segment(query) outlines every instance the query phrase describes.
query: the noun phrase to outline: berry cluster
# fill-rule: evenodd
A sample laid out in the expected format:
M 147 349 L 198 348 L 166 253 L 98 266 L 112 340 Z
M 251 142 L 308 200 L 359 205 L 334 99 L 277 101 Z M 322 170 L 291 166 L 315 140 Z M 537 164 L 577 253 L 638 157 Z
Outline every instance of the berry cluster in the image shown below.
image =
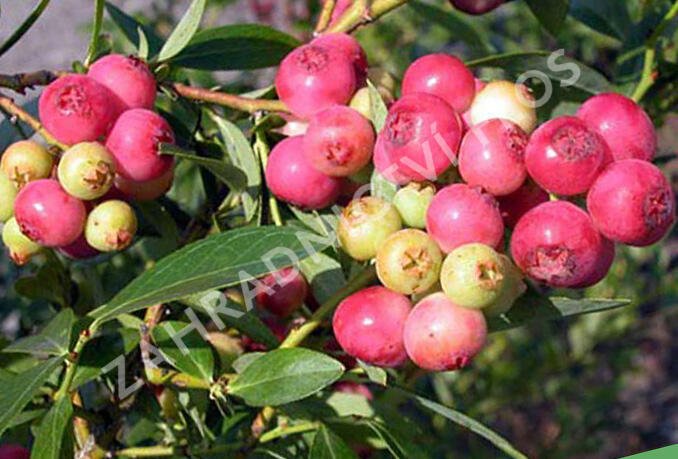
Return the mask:
M 3 240 L 15 262 L 22 265 L 44 247 L 54 248 L 70 258 L 88 258 L 103 252 L 122 250 L 131 244 L 137 229 L 137 218 L 128 201 L 153 199 L 165 193 L 171 185 L 173 177 L 173 158 L 159 155 L 159 144 L 174 142 L 174 135 L 168 123 L 152 110 L 157 92 L 155 78 L 145 63 L 133 57 L 110 55 L 100 59 L 90 67 L 87 74 L 70 74 L 60 77 L 45 88 L 39 100 L 39 117 L 46 130 L 58 141 L 71 147 L 59 154 L 31 140 L 17 142 L 8 147 L 2 156 L 0 179 L 0 218 L 4 223 Z
M 656 147 L 655 131 L 649 117 L 635 102 L 619 94 L 601 94 L 588 99 L 574 116 L 561 116 L 539 125 L 534 100 L 528 88 L 505 80 L 482 82 L 456 57 L 441 53 L 424 56 L 413 62 L 405 72 L 398 100 L 387 100 L 388 113 L 383 126 L 376 134 L 367 118 L 371 117 L 371 105 L 365 102 L 366 57 L 358 43 L 347 35 L 334 34 L 318 38 L 290 53 L 282 62 L 275 81 L 278 94 L 295 116 L 309 121 L 305 134 L 283 140 L 274 148 L 266 172 L 269 188 L 278 198 L 306 209 L 323 208 L 337 201 L 347 180 L 371 162 L 382 177 L 401 186 L 391 202 L 376 196 L 361 196 L 350 201 L 340 216 L 337 232 L 342 249 L 356 261 L 374 260 L 381 285 L 360 290 L 343 301 L 334 314 L 333 327 L 338 344 L 351 356 L 374 365 L 397 366 L 409 359 L 422 368 L 435 371 L 462 368 L 482 349 L 487 333 L 486 318 L 506 313 L 526 290 L 525 277 L 549 287 L 582 288 L 598 283 L 607 273 L 615 256 L 615 243 L 646 247 L 666 235 L 675 219 L 675 198 L 667 180 L 652 162 Z

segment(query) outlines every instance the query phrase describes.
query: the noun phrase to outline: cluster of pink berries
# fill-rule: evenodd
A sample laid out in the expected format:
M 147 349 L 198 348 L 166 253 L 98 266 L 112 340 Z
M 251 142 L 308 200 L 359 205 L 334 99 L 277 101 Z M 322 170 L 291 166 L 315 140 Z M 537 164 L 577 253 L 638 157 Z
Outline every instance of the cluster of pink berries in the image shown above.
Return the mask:
M 70 258 L 88 258 L 103 252 L 122 250 L 131 244 L 137 229 L 136 214 L 127 201 L 153 199 L 167 192 L 173 180 L 173 157 L 160 155 L 158 150 L 160 143 L 174 143 L 174 135 L 168 123 L 153 110 L 156 94 L 155 78 L 145 63 L 133 57 L 109 55 L 94 63 L 86 75 L 70 74 L 60 77 L 44 89 L 39 101 L 39 117 L 45 129 L 58 141 L 70 147 L 59 155 L 32 141 L 19 141 L 9 146 L 2 156 L 0 180 L 2 199 L 0 217 L 4 223 L 3 240 L 15 262 L 22 265 L 44 247 L 56 248 Z
M 525 290 L 524 276 L 550 287 L 583 288 L 597 283 L 607 274 L 615 255 L 615 242 L 639 247 L 655 243 L 666 234 L 675 220 L 675 198 L 667 180 L 652 162 L 656 147 L 655 129 L 643 109 L 625 96 L 610 93 L 592 97 L 582 105 L 575 116 L 562 116 L 538 126 L 534 99 L 527 87 L 507 81 L 480 82 L 458 58 L 443 53 L 424 56 L 412 63 L 403 76 L 400 99 L 390 102 L 384 126 L 376 135 L 364 114 L 371 114 L 356 100 L 367 73 L 365 55 L 356 41 L 343 33 L 320 37 L 290 53 L 281 64 L 275 83 L 280 97 L 296 116 L 309 121 L 305 134 L 283 140 L 274 148 L 266 173 L 269 187 L 278 198 L 305 208 L 318 209 L 336 202 L 348 177 L 361 171 L 370 161 L 384 178 L 401 186 L 392 202 L 371 195 L 349 201 L 339 220 L 338 237 L 344 251 L 359 262 L 375 259 L 380 284 L 355 293 L 340 304 L 332 320 L 336 340 L 349 355 L 375 365 L 398 366 L 408 358 L 426 370 L 449 370 L 464 367 L 482 347 L 487 333 L 486 318 L 506 313 Z M 586 196 L 586 210 L 573 203 Z M 509 239 L 510 256 L 504 253 Z

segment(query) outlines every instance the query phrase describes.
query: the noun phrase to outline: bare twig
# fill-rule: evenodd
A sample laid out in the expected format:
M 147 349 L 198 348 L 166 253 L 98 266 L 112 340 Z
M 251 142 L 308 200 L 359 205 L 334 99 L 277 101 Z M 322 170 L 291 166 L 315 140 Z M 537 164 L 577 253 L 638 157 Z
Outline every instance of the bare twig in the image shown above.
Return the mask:
M 287 112 L 289 111 L 281 101 L 277 100 L 257 99 L 253 99 L 227 93 L 189 86 L 178 83 L 174 83 L 169 86 L 179 95 L 186 98 L 215 104 L 224 106 L 249 113 L 253 113 L 259 111 L 266 111 Z

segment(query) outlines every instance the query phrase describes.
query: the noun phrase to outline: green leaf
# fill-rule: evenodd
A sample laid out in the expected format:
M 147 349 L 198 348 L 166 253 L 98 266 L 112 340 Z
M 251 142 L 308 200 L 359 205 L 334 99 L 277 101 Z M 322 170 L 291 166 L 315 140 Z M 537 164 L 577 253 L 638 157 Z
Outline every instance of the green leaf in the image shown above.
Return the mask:
M 29 15 L 9 37 L 5 41 L 0 47 L 0 56 L 1 56 L 18 42 L 23 36 L 34 24 L 44 11 L 50 2 L 50 0 L 41 0 Z
M 562 297 L 553 297 L 549 298 L 529 292 L 520 298 L 508 312 L 502 316 L 488 320 L 488 327 L 491 332 L 505 330 L 521 326 L 531 322 L 549 320 L 609 310 L 625 306 L 632 302 L 627 299 L 595 299 L 591 298 L 573 299 Z
M 375 128 L 376 132 L 380 132 L 384 125 L 388 114 L 388 110 L 377 88 L 369 81 L 367 81 L 368 87 L 370 103 L 370 113 L 372 117 L 371 120 Z
M 244 190 L 247 185 L 247 178 L 244 172 L 237 167 L 222 160 L 215 159 L 196 155 L 195 153 L 178 147 L 175 145 L 163 144 L 160 149 L 160 153 L 174 156 L 192 161 L 204 167 L 214 174 L 219 179 L 229 186 L 232 190 L 239 191 Z
M 219 27 L 201 31 L 196 34 L 185 49 L 172 59 L 172 63 L 181 67 L 206 70 L 235 70 L 256 69 L 274 66 L 280 63 L 283 57 L 301 44 L 296 38 L 267 26 L 256 24 L 238 24 Z
M 515 448 L 505 439 L 479 422 L 460 412 L 410 392 L 400 389 L 393 389 L 415 400 L 422 406 L 440 415 L 461 426 L 486 439 L 510 457 L 525 459 L 528 458 Z
M 274 406 L 281 405 L 305 398 L 331 384 L 341 377 L 344 371 L 343 365 L 335 359 L 321 353 L 302 348 L 287 348 L 272 351 L 254 361 L 234 380 L 229 384 L 228 389 L 229 394 L 241 397 L 249 406 Z
M 166 61 L 180 53 L 191 40 L 198 30 L 206 4 L 206 0 L 193 0 L 186 12 L 166 41 L 159 53 L 158 58 L 160 62 Z
M 71 284 L 67 274 L 63 268 L 59 265 L 54 263 L 46 263 L 39 268 L 35 274 L 22 277 L 15 282 L 14 288 L 17 293 L 33 300 L 45 300 L 59 305 L 63 307 L 68 307 L 70 298 L 70 293 Z
M 194 329 L 179 338 L 185 347 L 185 354 L 172 337 L 179 335 L 184 328 L 192 324 L 175 321 L 166 321 L 153 328 L 152 336 L 163 357 L 173 366 L 182 372 L 203 380 L 211 382 L 213 380 L 214 358 L 211 348 L 205 339 Z
M 146 60 L 149 58 L 149 44 L 146 35 L 140 25 L 137 29 L 137 33 L 139 38 L 139 41 L 137 53 L 139 58 Z
M 626 4 L 617 0 L 598 0 L 594 1 L 586 0 L 571 0 L 570 14 L 575 18 L 589 27 L 599 32 L 622 41 L 626 39 L 629 32 L 633 26 Z
M 180 249 L 159 261 L 156 265 L 131 282 L 108 303 L 91 312 L 90 316 L 102 322 L 115 318 L 118 314 L 129 313 L 151 305 L 171 301 L 196 293 L 238 284 L 244 281 L 259 277 L 272 271 L 292 265 L 296 260 L 290 260 L 291 254 L 301 259 L 312 254 L 308 251 L 320 251 L 326 247 L 326 243 L 320 243 L 306 232 L 293 229 L 269 226 L 254 228 L 241 228 L 210 236 Z
M 44 354 L 61 356 L 66 355 L 69 351 L 70 338 L 75 318 L 71 308 L 63 310 L 49 322 L 41 332 L 33 336 L 26 337 L 18 340 L 3 349 L 3 352 L 10 353 L 19 353 Z
M 373 366 L 359 360 L 358 359 L 358 364 L 366 373 L 369 379 L 373 382 L 382 386 L 386 386 L 387 384 L 388 375 L 384 369 L 380 367 Z
M 264 352 L 253 352 L 247 353 L 242 355 L 232 363 L 232 368 L 238 373 L 242 373 L 252 362 L 267 354 Z
M 163 43 L 161 39 L 154 33 L 152 29 L 142 24 L 132 17 L 128 15 L 110 2 L 106 2 L 105 7 L 113 22 L 119 27 L 123 34 L 137 49 L 141 48 L 142 39 L 138 32 L 139 28 L 142 29 L 147 40 L 149 49 L 149 55 L 153 56 L 159 51 Z
M 398 185 L 389 181 L 375 169 L 373 172 L 371 179 L 371 195 L 377 197 L 381 198 L 391 203 L 398 189 Z
M 328 429 L 325 425 L 321 425 L 314 438 L 309 455 L 309 459 L 353 459 L 358 457 L 348 445 L 337 435 Z
M 3 380 L 3 389 L 0 393 L 0 436 L 5 431 L 15 416 L 22 411 L 25 406 L 30 402 L 39 389 L 64 360 L 64 356 L 52 358 L 42 362 L 28 370 Z
M 557 35 L 564 23 L 568 13 L 570 0 L 527 0 L 527 4 L 544 28 L 549 31 L 552 35 Z
M 392 456 L 398 459 L 424 459 L 429 457 L 422 448 L 414 443 L 414 438 L 407 437 L 400 432 L 380 420 L 367 419 L 364 422 L 383 440 Z
M 305 259 L 301 262 L 299 267 L 304 276 L 309 283 L 314 297 L 317 302 L 321 304 L 327 300 L 340 288 L 346 286 L 346 280 L 341 265 L 338 261 L 323 253 L 318 252 L 314 255 Z
M 62 456 L 62 449 L 64 437 L 69 431 L 69 427 L 73 411 L 73 407 L 71 403 L 70 397 L 66 396 L 59 399 L 42 420 L 36 434 L 36 439 L 31 451 L 31 459 L 58 459 Z

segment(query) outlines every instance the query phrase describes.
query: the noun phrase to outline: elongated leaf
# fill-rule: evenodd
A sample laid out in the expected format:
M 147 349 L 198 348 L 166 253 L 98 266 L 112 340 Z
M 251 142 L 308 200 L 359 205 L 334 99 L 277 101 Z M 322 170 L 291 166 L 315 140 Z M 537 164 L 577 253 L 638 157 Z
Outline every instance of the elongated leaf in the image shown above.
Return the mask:
M 358 364 L 366 373 L 370 381 L 383 386 L 387 385 L 388 376 L 386 372 L 383 368 L 370 365 L 362 361 L 358 360 Z
M 257 24 L 239 24 L 219 27 L 198 32 L 189 43 L 190 44 L 171 60 L 174 64 L 182 67 L 207 70 L 238 70 L 263 68 L 277 65 L 282 59 L 287 54 L 300 44 L 296 38 L 266 26 Z
M 31 400 L 39 389 L 49 377 L 59 366 L 63 361 L 65 357 L 54 357 L 48 360 L 41 362 L 36 366 L 26 371 L 8 378 L 4 380 L 3 389 L 0 393 L 0 436 L 4 432 L 13 419 Z
M 66 355 L 69 351 L 70 338 L 75 318 L 71 309 L 64 309 L 52 319 L 44 329 L 36 335 L 27 337 L 16 341 L 3 349 L 3 352 L 12 353 L 23 353 L 57 355 Z
M 42 420 L 38 429 L 35 442 L 32 447 L 31 454 L 31 459 L 58 459 L 65 456 L 62 451 L 62 447 L 64 442 L 64 436 L 67 434 L 73 412 L 73 407 L 69 397 L 61 397 Z
M 154 304 L 162 303 L 207 290 L 231 286 L 293 264 L 298 260 L 290 259 L 291 255 L 302 259 L 311 254 L 310 252 L 323 250 L 326 245 L 320 242 L 308 233 L 290 228 L 269 227 L 242 228 L 211 236 L 184 247 L 159 261 L 156 265 L 131 282 L 107 304 L 93 311 L 88 315 L 101 321 L 111 320 L 120 314 L 132 312 Z
M 381 174 L 375 169 L 371 178 L 371 195 L 381 198 L 391 203 L 399 187 L 398 185 L 388 180 Z
M 305 398 L 336 381 L 344 373 L 344 367 L 340 362 L 322 353 L 301 348 L 286 348 L 272 351 L 254 361 L 234 380 L 228 385 L 228 392 L 241 398 L 250 406 L 281 405 Z
M 232 364 L 233 369 L 238 373 L 242 373 L 249 365 L 262 356 L 267 354 L 263 352 L 252 352 L 244 354 L 234 361 Z
M 441 415 L 453 422 L 461 426 L 486 439 L 510 457 L 524 459 L 528 458 L 515 448 L 505 439 L 479 422 L 460 412 L 410 392 L 400 389 L 393 389 L 404 394 L 418 402 L 421 406 Z
M 126 38 L 137 48 L 141 48 L 142 40 L 138 32 L 141 27 L 148 43 L 149 56 L 155 55 L 160 49 L 163 43 L 161 39 L 148 27 L 140 23 L 135 19 L 124 12 L 110 2 L 106 2 L 105 6 L 106 10 L 113 21 L 120 29 Z
M 322 425 L 317 431 L 313 441 L 309 455 L 309 459 L 357 459 L 357 455 L 353 451 L 340 437 L 329 430 L 326 426 Z
M 527 0 L 527 3 L 533 13 L 537 18 L 544 28 L 554 35 L 557 35 L 563 25 L 568 13 L 570 0 Z
M 491 332 L 505 330 L 521 326 L 534 321 L 555 319 L 609 310 L 625 306 L 632 302 L 627 299 L 593 299 L 589 298 L 573 299 L 562 297 L 546 297 L 528 293 L 519 299 L 505 316 L 489 319 L 488 326 Z
M 160 153 L 174 156 L 192 161 L 204 167 L 214 174 L 219 179 L 229 186 L 233 190 L 238 191 L 245 190 L 247 183 L 247 178 L 244 172 L 237 167 L 224 161 L 220 160 L 196 155 L 195 153 L 182 149 L 174 145 L 169 145 L 165 144 L 160 148 Z
M 300 269 L 309 283 L 314 297 L 317 302 L 321 304 L 325 301 L 340 288 L 346 284 L 346 280 L 342 270 L 341 264 L 338 261 L 323 253 L 316 253 L 316 254 L 303 260 L 300 265 Z
M 159 61 L 165 61 L 175 56 L 181 52 L 191 40 L 198 30 L 206 4 L 206 0 L 194 0 L 163 46 L 158 56 Z
M 586 0 L 571 0 L 570 14 L 575 18 L 588 26 L 594 30 L 620 40 L 625 40 L 629 32 L 632 28 L 632 24 L 626 4 L 617 0 L 598 0 L 594 1 Z
M 212 381 L 213 377 L 214 363 L 214 357 L 211 349 L 209 345 L 195 329 L 180 337 L 180 341 L 186 349 L 186 353 L 182 352 L 182 348 L 174 341 L 173 336 L 179 335 L 185 327 L 190 327 L 188 323 L 173 321 L 168 321 L 161 323 L 152 330 L 153 339 L 165 359 L 177 369 L 183 372 L 206 381 Z
M 0 47 L 0 56 L 1 56 L 19 41 L 24 34 L 29 30 L 41 15 L 50 2 L 50 0 L 41 0 L 25 20 L 6 40 Z
M 425 459 L 429 457 L 423 449 L 414 443 L 414 439 L 406 436 L 392 428 L 384 422 L 370 419 L 363 421 L 383 440 L 393 457 L 399 459 Z

